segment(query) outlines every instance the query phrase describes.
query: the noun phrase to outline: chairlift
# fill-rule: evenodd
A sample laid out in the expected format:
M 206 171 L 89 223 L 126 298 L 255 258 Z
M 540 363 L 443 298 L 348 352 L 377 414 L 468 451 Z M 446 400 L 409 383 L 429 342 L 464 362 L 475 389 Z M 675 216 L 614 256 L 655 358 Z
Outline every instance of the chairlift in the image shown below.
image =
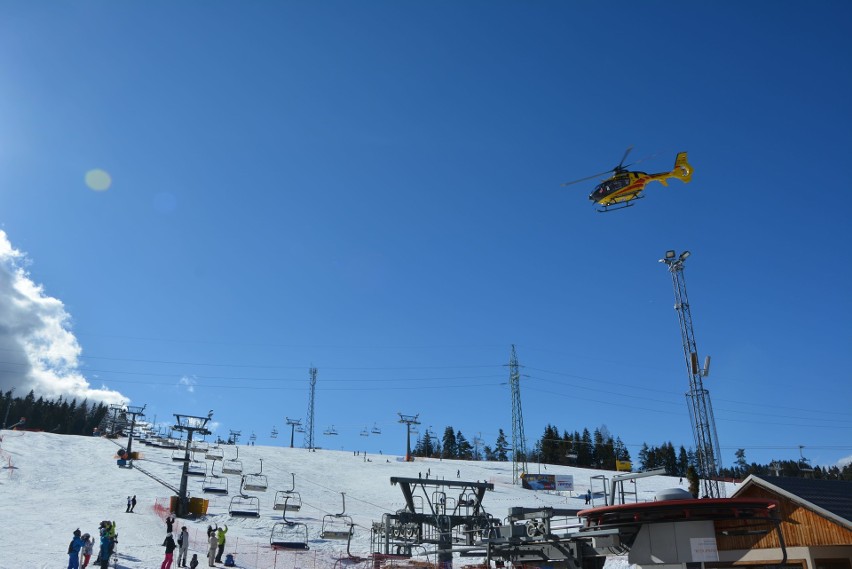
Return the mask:
M 185 450 L 179 450 L 181 449 L 172 451 L 171 457 L 172 461 L 181 462 L 185 462 L 189 461 Z
M 206 476 L 206 469 L 200 463 L 196 462 L 191 462 L 188 466 L 187 472 L 187 476 Z
M 283 521 L 274 523 L 270 538 L 270 545 L 276 549 L 296 549 L 305 550 L 309 549 L 308 540 L 308 526 L 304 523 L 290 521 L 286 519 L 286 508 Z
M 224 450 L 216 445 L 215 447 L 210 448 L 206 451 L 205 456 L 206 459 L 215 461 L 218 460 L 223 460 L 224 454 Z
M 236 517 L 260 517 L 260 505 L 259 500 L 256 496 L 241 495 L 243 494 L 232 497 L 229 507 L 229 515 Z
M 190 448 L 192 452 L 205 452 L 209 449 L 209 444 L 203 441 L 193 442 Z
M 279 432 L 275 426 L 273 426 L 270 436 L 270 437 L 274 439 L 277 438 Z
M 268 481 L 267 476 L 262 474 L 262 458 L 260 461 L 261 469 L 258 473 L 248 474 L 244 475 L 242 485 L 245 490 L 250 491 L 260 491 L 265 492 L 268 487 Z
M 301 433 L 305 433 L 306 431 L 305 427 L 300 424 L 295 427 L 295 431 Z
M 369 436 L 370 433 L 367 427 L 365 425 L 365 428 L 361 431 L 360 436 L 364 436 L 365 437 Z
M 476 498 L 474 493 L 470 492 L 463 492 L 459 497 L 458 502 L 458 506 L 463 507 L 474 507 L 476 504 Z
M 236 446 L 236 456 L 234 459 L 230 459 L 226 461 L 223 461 L 222 472 L 226 474 L 242 474 L 242 462 L 238 460 L 239 448 L 240 447 Z
M 333 424 L 332 426 L 328 428 L 324 431 L 324 435 L 338 435 L 338 433 L 334 427 Z
M 211 471 L 209 476 L 206 476 L 202 483 L 202 492 L 209 493 L 227 495 L 229 491 L 228 488 L 228 481 L 227 477 L 214 474 L 215 465 L 215 461 L 211 467 Z
M 375 422 L 374 425 L 371 431 L 374 434 L 381 434 L 381 430 Z
M 248 495 L 243 493 L 245 485 L 245 477 L 243 477 L 241 483 L 239 494 L 231 499 L 229 507 L 229 515 L 236 517 L 260 517 L 260 503 L 257 497 Z
M 280 491 L 276 492 L 273 509 L 275 510 L 294 511 L 299 511 L 302 504 L 300 494 L 295 491 L 295 474 L 291 472 L 292 478 L 292 487 L 290 490 Z
M 326 514 L 323 518 L 321 536 L 324 539 L 349 539 L 354 529 L 354 524 L 351 516 L 345 515 L 345 493 L 341 492 L 343 504 L 343 511 L 338 514 Z
M 251 435 L 249 438 L 252 445 L 254 444 L 257 438 L 256 434 L 253 431 Z

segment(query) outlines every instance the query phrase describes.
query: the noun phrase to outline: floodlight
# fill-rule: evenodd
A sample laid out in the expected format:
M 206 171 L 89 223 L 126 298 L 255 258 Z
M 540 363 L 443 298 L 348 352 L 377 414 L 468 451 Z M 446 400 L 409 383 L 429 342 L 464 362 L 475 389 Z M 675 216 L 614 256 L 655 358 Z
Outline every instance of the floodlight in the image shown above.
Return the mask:
M 665 259 L 673 259 L 675 256 L 675 252 L 674 250 L 670 250 L 665 252 Z
M 690 256 L 691 253 L 689 251 L 685 251 L 680 254 L 679 259 L 681 261 L 683 261 Z

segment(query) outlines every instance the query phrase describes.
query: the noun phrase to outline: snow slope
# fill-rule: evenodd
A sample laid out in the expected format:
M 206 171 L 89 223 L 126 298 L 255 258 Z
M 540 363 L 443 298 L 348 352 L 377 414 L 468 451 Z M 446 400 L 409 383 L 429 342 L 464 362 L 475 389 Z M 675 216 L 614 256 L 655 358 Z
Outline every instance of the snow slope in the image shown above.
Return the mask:
M 512 484 L 512 463 L 423 459 L 407 463 L 398 456 L 354 454 L 350 451 L 292 449 L 276 447 L 239 446 L 239 457 L 245 474 L 261 471 L 270 483 L 267 492 L 249 492 L 260 499 L 260 518 L 233 518 L 227 512 L 232 497 L 238 493 L 240 476 L 228 474 L 230 495 L 222 496 L 201 493 L 201 477 L 189 477 L 189 494 L 210 499 L 208 515 L 198 520 L 177 520 L 175 531 L 186 525 L 191 537 L 190 553 L 199 553 L 200 567 L 205 567 L 205 529 L 211 524 L 228 525 L 226 553 L 234 552 L 238 567 L 280 567 L 285 568 L 329 567 L 346 554 L 346 541 L 320 539 L 323 515 L 342 512 L 341 491 L 346 494 L 346 512 L 356 524 L 350 553 L 365 558 L 369 553 L 370 523 L 405 506 L 401 490 L 390 484 L 390 477 L 417 477 L 429 474 L 431 478 L 492 482 L 496 488 L 482 500 L 486 511 L 503 519 L 511 506 L 581 508 L 592 476 L 614 474 L 597 470 L 530 464 L 530 471 L 552 474 L 572 474 L 576 490 L 570 496 L 523 489 Z M 2 431 L 0 447 L 0 509 L 7 529 L 0 541 L 0 569 L 67 567 L 67 547 L 75 527 L 95 535 L 101 520 L 116 520 L 119 538 L 119 567 L 135 569 L 160 567 L 164 552 L 165 525 L 155 503 L 167 504 L 171 490 L 143 473 L 142 469 L 178 488 L 182 463 L 172 461 L 172 451 L 134 443 L 133 450 L 144 454 L 134 469 L 117 468 L 114 455 L 125 439 L 113 441 L 102 438 L 65 436 L 37 432 Z M 282 518 L 281 512 L 273 510 L 275 491 L 291 489 L 292 472 L 303 503 L 301 511 L 288 514 L 288 519 L 308 524 L 310 549 L 308 553 L 276 552 L 269 547 L 270 528 Z M 637 480 L 638 500 L 653 500 L 657 490 L 679 486 L 678 478 L 655 476 Z M 127 495 L 137 495 L 138 504 L 134 514 L 125 513 Z M 223 446 L 226 460 L 236 457 L 237 447 Z M 457 568 L 473 560 L 455 560 Z

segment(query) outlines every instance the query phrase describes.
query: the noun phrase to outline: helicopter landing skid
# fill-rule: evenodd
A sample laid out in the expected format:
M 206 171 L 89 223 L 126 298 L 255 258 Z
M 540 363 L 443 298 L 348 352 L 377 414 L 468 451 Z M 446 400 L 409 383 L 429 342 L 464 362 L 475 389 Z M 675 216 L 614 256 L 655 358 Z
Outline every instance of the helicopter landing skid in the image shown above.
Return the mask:
M 617 207 L 604 206 L 604 209 L 597 209 L 596 211 L 600 213 L 605 213 L 619 210 L 634 206 L 632 202 L 645 197 L 644 195 L 642 196 L 637 196 Z

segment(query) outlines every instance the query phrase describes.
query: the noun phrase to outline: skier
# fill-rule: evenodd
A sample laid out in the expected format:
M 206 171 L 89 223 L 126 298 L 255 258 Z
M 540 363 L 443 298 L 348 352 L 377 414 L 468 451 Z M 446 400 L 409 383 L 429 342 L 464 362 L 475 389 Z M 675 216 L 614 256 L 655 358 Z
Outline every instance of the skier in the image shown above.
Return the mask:
M 160 569 L 171 569 L 173 558 L 173 554 L 174 550 L 177 546 L 173 537 L 171 533 L 167 533 L 167 534 L 162 545 L 165 546 L 165 557 Z
M 133 513 L 136 505 L 137 503 L 136 495 L 133 495 L 132 499 L 131 500 L 130 512 Z
M 178 559 L 178 567 L 186 567 L 186 561 L 188 552 L 189 538 L 188 532 L 186 526 L 183 526 L 180 533 L 178 537 L 179 552 Z
M 171 534 L 173 531 L 173 524 L 175 520 L 175 519 L 174 515 L 169 514 L 165 520 L 166 524 L 166 529 L 167 533 Z
M 79 569 L 79 561 L 80 551 L 83 545 L 83 541 L 81 537 L 81 532 L 78 527 L 73 533 L 73 537 L 68 547 L 69 562 L 68 563 L 68 569 Z
M 110 554 L 111 556 L 112 543 L 108 532 L 105 527 L 102 527 L 100 541 L 100 549 L 98 557 L 98 562 L 101 568 L 102 569 L 107 569 L 109 564 Z
M 221 557 L 225 546 L 226 540 L 225 534 L 227 533 L 228 529 L 227 525 L 225 523 L 223 527 L 217 530 L 217 534 L 218 550 L 215 559 L 216 563 L 221 563 Z
M 90 560 L 91 556 L 93 552 L 94 543 L 94 539 L 88 533 L 82 534 L 83 545 L 81 550 L 83 557 L 83 562 L 80 569 L 86 569 Z
M 192 558 L 189 565 L 190 569 L 196 569 L 199 563 L 198 559 L 197 554 L 193 554 Z

